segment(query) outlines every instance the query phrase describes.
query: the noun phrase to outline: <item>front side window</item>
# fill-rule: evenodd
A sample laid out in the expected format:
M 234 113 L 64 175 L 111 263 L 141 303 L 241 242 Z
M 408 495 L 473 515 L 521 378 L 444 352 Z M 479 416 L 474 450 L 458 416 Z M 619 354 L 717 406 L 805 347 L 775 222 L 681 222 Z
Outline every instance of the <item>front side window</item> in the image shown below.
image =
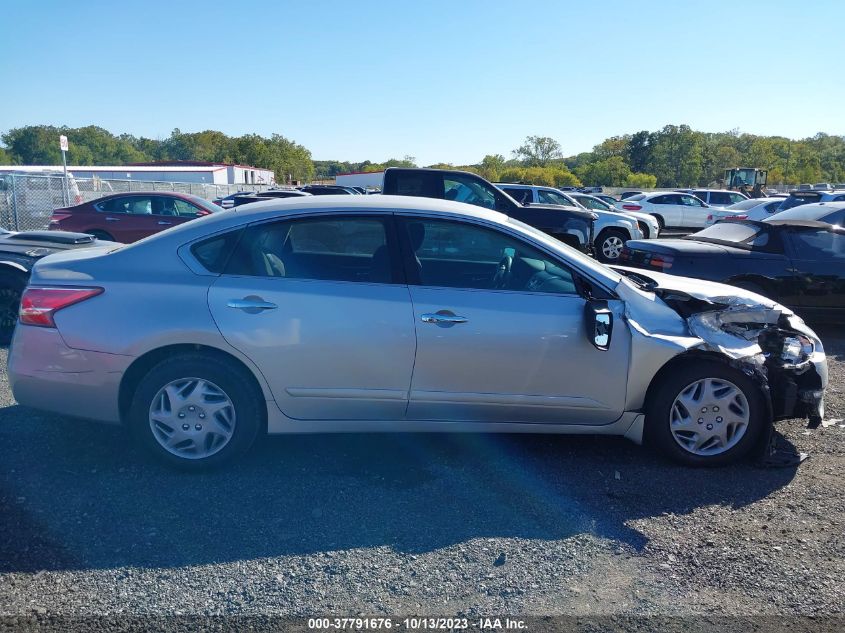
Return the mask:
M 701 200 L 693 196 L 687 195 L 678 196 L 681 200 L 681 204 L 686 206 L 697 207 L 704 207 L 705 205 Z
M 739 203 L 748 199 L 738 193 L 732 193 L 734 192 L 726 194 L 728 195 L 730 199 L 732 204 Z
M 831 264 L 845 264 L 845 234 L 823 230 L 794 231 L 789 236 L 798 259 L 830 261 Z
M 403 218 L 399 224 L 409 251 L 410 281 L 424 286 L 490 290 L 502 290 L 562 294 L 576 294 L 573 275 L 567 267 L 534 247 L 508 235 L 492 229 L 471 224 L 423 218 Z
M 328 217 L 284 221 L 254 225 L 246 229 L 226 268 L 226 274 L 294 279 L 388 283 L 392 281 L 391 255 L 388 248 L 386 227 L 383 219 L 374 217 Z

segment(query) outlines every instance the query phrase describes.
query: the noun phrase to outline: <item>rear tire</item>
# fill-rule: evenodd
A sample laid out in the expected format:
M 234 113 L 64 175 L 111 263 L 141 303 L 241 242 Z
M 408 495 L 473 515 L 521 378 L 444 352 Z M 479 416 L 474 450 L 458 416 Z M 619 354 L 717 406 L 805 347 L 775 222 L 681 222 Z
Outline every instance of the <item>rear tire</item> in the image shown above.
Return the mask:
M 28 282 L 28 278 L 25 274 L 11 271 L 1 271 L 0 276 L 0 345 L 9 345 L 17 323 L 20 304 L 22 294 Z
M 136 440 L 160 460 L 184 470 L 196 471 L 220 466 L 245 454 L 253 444 L 263 424 L 265 414 L 263 394 L 243 369 L 234 363 L 209 354 L 195 353 L 179 355 L 156 364 L 138 383 L 130 407 L 128 421 Z
M 645 437 L 647 442 L 671 459 L 690 466 L 717 466 L 735 462 L 746 456 L 757 443 L 769 421 L 763 393 L 745 374 L 723 363 L 704 359 L 693 360 L 666 373 L 650 395 L 650 401 L 646 403 Z
M 601 232 L 595 242 L 597 259 L 602 262 L 611 263 L 617 261 L 625 244 L 631 237 L 620 229 L 614 229 L 610 228 Z
M 100 230 L 94 230 L 86 232 L 99 240 L 110 241 L 117 241 L 110 234 L 104 231 Z
M 656 220 L 658 224 L 660 231 L 664 231 L 662 230 L 665 229 L 665 222 L 662 216 L 656 214 L 652 214 L 653 216 Z

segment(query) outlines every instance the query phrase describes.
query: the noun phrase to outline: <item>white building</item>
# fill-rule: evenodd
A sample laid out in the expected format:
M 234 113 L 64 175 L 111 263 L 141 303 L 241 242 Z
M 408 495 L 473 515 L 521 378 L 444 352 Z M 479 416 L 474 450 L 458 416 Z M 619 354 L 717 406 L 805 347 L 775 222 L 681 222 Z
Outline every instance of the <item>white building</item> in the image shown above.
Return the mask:
M 376 172 L 355 172 L 339 174 L 335 175 L 335 184 L 343 186 L 354 186 L 368 188 L 382 188 L 384 177 L 384 171 L 378 171 Z
M 275 185 L 275 176 L 273 170 L 235 164 L 209 163 L 197 161 L 169 162 L 137 164 L 121 166 L 68 166 L 68 170 L 75 178 L 88 179 L 95 177 L 106 180 L 125 180 L 167 182 L 200 183 L 227 185 Z M 61 166 L 49 168 L 61 170 Z

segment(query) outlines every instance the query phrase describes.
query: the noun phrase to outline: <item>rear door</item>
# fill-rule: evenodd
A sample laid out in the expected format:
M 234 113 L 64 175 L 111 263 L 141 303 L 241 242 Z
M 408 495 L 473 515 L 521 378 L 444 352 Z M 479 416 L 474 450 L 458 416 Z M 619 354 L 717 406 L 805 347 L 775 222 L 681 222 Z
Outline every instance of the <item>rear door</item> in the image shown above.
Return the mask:
M 528 244 L 493 228 L 462 221 L 414 216 L 397 216 L 405 251 L 417 338 L 417 348 L 407 419 L 416 420 L 547 423 L 600 425 L 616 421 L 624 410 L 630 337 L 622 319 L 616 319 L 611 350 L 599 352 L 586 338 L 584 320 L 585 301 L 577 292 L 573 274 L 566 264 Z
M 402 420 L 405 414 L 416 345 L 412 310 L 407 285 L 402 281 L 391 215 L 340 214 L 283 220 L 254 225 L 245 231 L 224 272 L 209 290 L 208 300 L 212 315 L 226 340 L 251 359 L 263 374 L 282 413 L 292 418 L 307 420 Z
M 664 221 L 666 227 L 678 227 L 683 226 L 683 208 L 679 194 L 664 194 L 650 199 L 649 201 L 654 208 L 649 211 L 655 215 L 660 215 Z

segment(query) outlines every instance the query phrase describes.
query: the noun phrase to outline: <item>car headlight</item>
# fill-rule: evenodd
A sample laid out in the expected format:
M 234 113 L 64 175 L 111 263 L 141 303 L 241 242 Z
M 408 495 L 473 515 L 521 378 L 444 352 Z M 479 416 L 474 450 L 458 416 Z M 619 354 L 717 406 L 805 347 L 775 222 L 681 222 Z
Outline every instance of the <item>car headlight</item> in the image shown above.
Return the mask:
M 781 353 L 781 360 L 785 363 L 795 365 L 803 363 L 813 354 L 815 346 L 811 339 L 803 335 L 799 335 L 786 337 L 783 340 L 783 345 Z

